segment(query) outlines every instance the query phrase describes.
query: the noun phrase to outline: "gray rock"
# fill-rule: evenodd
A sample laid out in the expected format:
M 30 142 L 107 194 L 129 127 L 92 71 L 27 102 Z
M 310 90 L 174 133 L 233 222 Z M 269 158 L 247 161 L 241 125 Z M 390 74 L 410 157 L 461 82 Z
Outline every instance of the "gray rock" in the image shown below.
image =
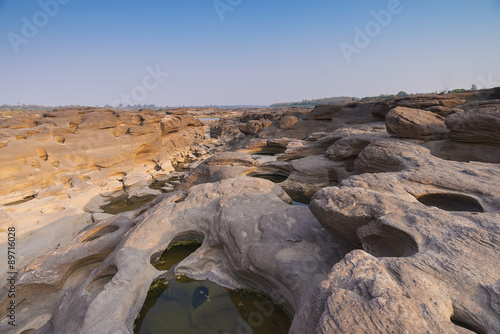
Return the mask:
M 421 139 L 428 140 L 433 140 L 445 138 L 448 136 L 448 131 L 444 123 L 444 118 L 429 111 L 403 107 L 396 107 L 387 114 L 385 120 L 386 122 L 387 132 L 396 137 L 403 138 Z

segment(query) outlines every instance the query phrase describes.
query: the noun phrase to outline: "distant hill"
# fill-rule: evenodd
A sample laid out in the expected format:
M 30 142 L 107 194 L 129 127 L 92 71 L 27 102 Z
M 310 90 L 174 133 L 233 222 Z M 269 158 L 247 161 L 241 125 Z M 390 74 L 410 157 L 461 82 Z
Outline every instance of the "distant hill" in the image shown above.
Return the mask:
M 269 106 L 272 107 L 308 107 L 312 108 L 317 105 L 324 104 L 332 104 L 348 102 L 354 102 L 358 101 L 360 102 L 376 100 L 381 100 L 392 99 L 398 97 L 405 97 L 411 95 L 434 94 L 438 94 L 438 91 L 427 93 L 421 93 L 409 94 L 403 91 L 401 91 L 396 94 L 381 94 L 377 96 L 368 96 L 360 98 L 356 97 L 348 97 L 344 96 L 340 97 L 333 97 L 317 99 L 307 100 L 303 100 L 300 102 L 292 102 L 276 103 Z M 471 89 L 456 89 L 448 91 L 447 93 L 458 93 L 476 90 L 477 88 L 474 84 Z M 446 91 L 441 92 L 446 94 Z
M 317 99 L 307 100 L 303 100 L 300 102 L 292 102 L 276 103 L 271 105 L 270 107 L 314 107 L 319 104 L 333 104 L 347 102 L 358 101 L 360 98 L 352 97 L 347 97 L 334 97 Z

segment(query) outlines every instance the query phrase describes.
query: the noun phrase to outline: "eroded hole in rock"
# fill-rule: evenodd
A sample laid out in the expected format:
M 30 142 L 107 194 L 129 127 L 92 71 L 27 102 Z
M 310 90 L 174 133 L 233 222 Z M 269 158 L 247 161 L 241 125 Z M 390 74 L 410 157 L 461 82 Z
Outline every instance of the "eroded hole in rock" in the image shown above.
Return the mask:
M 365 236 L 361 238 L 362 248 L 367 252 L 376 257 L 408 257 L 418 253 L 418 246 L 414 239 L 410 235 L 405 232 L 389 226 L 384 225 L 371 234 Z
M 345 168 L 347 172 L 351 172 L 355 171 L 355 161 L 357 157 L 350 157 L 352 158 L 345 159 Z
M 476 322 L 469 316 L 471 315 L 466 312 L 462 312 L 454 307 L 453 310 L 454 311 L 452 317 L 451 315 L 450 321 L 456 326 L 464 328 L 475 333 L 482 334 L 486 334 L 489 332 L 480 325 L 476 324 Z
M 474 198 L 463 195 L 453 194 L 436 193 L 434 194 L 430 194 L 417 197 L 418 201 L 427 206 L 432 206 L 448 211 L 457 211 L 480 212 L 484 212 L 484 210 L 480 203 Z
M 116 267 L 115 266 L 111 266 L 111 267 L 105 269 L 101 271 L 97 277 L 89 284 L 85 287 L 85 291 L 91 294 L 95 294 L 103 290 L 106 284 L 108 284 L 112 279 L 118 271 Z
M 21 334 L 32 334 L 36 332 L 36 329 L 27 329 L 29 330 L 25 330 L 20 333 Z
M 185 194 L 181 194 L 181 196 L 180 196 L 174 200 L 175 203 L 179 203 L 184 202 L 187 197 L 187 195 Z
M 308 207 L 310 203 L 311 199 L 311 197 L 307 196 L 302 192 L 299 191 L 285 190 L 288 195 L 289 195 L 293 202 L 292 205 L 295 206 L 304 206 Z
M 156 195 L 148 195 L 144 196 L 136 197 L 137 196 L 129 197 L 123 196 L 115 198 L 109 203 L 101 207 L 101 211 L 102 209 L 104 213 L 112 214 L 116 214 L 129 211 L 133 211 L 150 202 L 158 196 Z
M 189 165 L 193 163 L 195 161 L 194 159 L 186 158 L 185 157 L 184 161 L 173 164 L 171 165 L 173 166 L 175 171 L 178 172 L 184 172 L 189 169 Z
M 157 269 L 162 271 L 171 269 L 175 265 L 183 260 L 198 249 L 201 245 L 200 241 L 192 240 L 179 240 L 181 241 L 172 242 L 156 261 L 152 262 L 152 265 Z
M 165 270 L 169 270 L 175 265 L 183 260 L 198 249 L 203 242 L 204 236 L 195 232 L 191 232 L 178 236 L 172 240 L 164 252 L 160 253 L 156 253 L 151 256 L 150 262 L 156 269 L 164 271 Z
M 152 189 L 161 191 L 164 193 L 172 192 L 177 185 L 181 183 L 184 178 L 183 174 L 179 175 L 176 175 L 171 177 L 167 179 L 157 179 L 152 182 L 149 187 Z
M 153 145 L 147 144 L 145 144 L 140 147 L 135 156 L 135 164 L 146 164 L 144 165 L 151 164 L 156 164 L 155 160 L 159 153 L 158 149 Z
M 46 149 L 42 148 L 36 148 L 36 153 L 39 158 L 45 161 L 48 159 L 48 155 Z
M 152 256 L 151 261 L 158 270 L 170 270 L 152 283 L 143 307 L 134 324 L 134 333 L 242 333 L 283 334 L 288 333 L 292 320 L 290 313 L 282 306 L 276 303 L 268 297 L 255 291 L 226 289 L 208 280 L 200 281 L 194 280 L 184 276 L 175 276 L 172 268 L 196 250 L 201 244 L 203 237 L 197 234 L 191 233 L 175 238 L 167 249 L 159 258 L 157 254 Z
M 283 153 L 285 153 L 286 149 L 285 147 L 277 145 L 267 145 L 269 146 L 264 146 L 258 151 L 252 152 L 252 154 L 261 155 L 266 155 L 271 156 Z
M 279 183 L 283 182 L 288 178 L 289 174 L 288 172 L 282 171 L 259 171 L 252 173 L 248 174 L 248 176 L 260 178 L 265 179 L 271 181 L 275 183 Z
M 244 333 L 267 334 L 286 334 L 290 329 L 292 318 L 289 312 L 282 306 L 263 294 L 248 290 L 232 290 L 224 288 L 208 280 L 201 281 L 193 280 L 185 276 L 174 277 L 155 281 L 150 288 L 144 305 L 134 324 L 134 333 Z
M 329 169 L 328 172 L 328 180 L 329 186 L 335 186 L 339 184 L 339 180 L 337 172 L 333 169 Z
M 278 159 L 276 160 L 280 161 L 289 162 L 295 160 L 301 159 L 305 157 L 304 156 L 290 155 L 282 155 L 276 158 Z
M 24 203 L 32 200 L 36 198 L 35 197 L 34 195 L 30 196 L 25 197 L 21 200 L 16 201 L 5 204 L 3 205 L 6 206 L 12 206 Z
M 89 231 L 86 234 L 81 240 L 81 242 L 87 242 L 98 239 L 104 235 L 115 232 L 119 229 L 117 226 L 102 226 L 104 227 L 99 227 Z

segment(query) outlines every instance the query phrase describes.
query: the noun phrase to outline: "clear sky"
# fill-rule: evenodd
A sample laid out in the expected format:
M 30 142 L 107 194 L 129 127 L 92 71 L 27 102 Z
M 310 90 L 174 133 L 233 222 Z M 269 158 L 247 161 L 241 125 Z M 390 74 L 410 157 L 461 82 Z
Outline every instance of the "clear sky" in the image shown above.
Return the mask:
M 134 104 L 181 105 L 263 104 L 335 96 L 365 96 L 405 91 L 409 93 L 438 91 L 451 89 L 500 85 L 500 0 L 275 0 L 4 0 L 0 0 L 0 104 L 24 104 L 61 105 L 67 104 L 102 105 L 129 100 Z

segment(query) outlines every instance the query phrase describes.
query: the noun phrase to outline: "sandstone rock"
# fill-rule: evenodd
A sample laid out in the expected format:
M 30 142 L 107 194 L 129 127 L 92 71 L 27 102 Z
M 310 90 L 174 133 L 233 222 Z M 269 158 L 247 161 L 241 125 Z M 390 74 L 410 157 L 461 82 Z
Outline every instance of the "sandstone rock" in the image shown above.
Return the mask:
M 224 153 L 219 153 L 204 161 L 185 177 L 181 184 L 175 189 L 180 190 L 184 190 L 194 185 L 205 183 L 221 181 L 222 180 L 241 176 L 256 170 L 255 161 L 249 154 L 238 152 L 222 152 Z
M 231 123 L 223 121 L 220 121 L 210 126 L 210 135 L 212 138 L 231 137 L 239 133 L 239 126 L 236 122 L 231 122 Z
M 362 150 L 371 142 L 368 138 L 358 137 L 347 137 L 340 139 L 327 149 L 325 153 L 327 156 L 335 160 L 339 160 L 346 159 L 352 157 L 357 157 Z
M 180 127 L 181 123 L 179 118 L 174 117 L 166 117 L 162 119 L 161 123 L 161 127 L 162 135 L 165 135 L 169 133 L 177 131 Z
M 430 150 L 431 154 L 442 159 L 465 162 L 475 161 L 489 163 L 500 164 L 500 146 L 477 143 L 473 143 L 457 142 L 449 140 L 440 140 L 438 141 L 431 141 L 427 142 L 422 145 Z
M 496 333 L 500 328 L 500 320 L 496 306 L 490 302 L 490 298 L 497 299 L 500 293 L 494 289 L 498 284 L 498 275 L 494 274 L 498 260 L 495 253 L 500 245 L 498 224 L 500 203 L 498 193 L 500 179 L 498 170 L 489 164 L 451 162 L 432 157 L 424 150 L 411 150 L 405 159 L 414 161 L 403 165 L 400 172 L 376 174 L 365 174 L 353 177 L 343 182 L 342 186 L 323 189 L 313 197 L 310 208 L 321 223 L 333 233 L 365 251 L 351 252 L 344 261 L 334 266 L 329 278 L 321 284 L 313 297 L 297 315 L 290 333 L 315 333 L 348 332 L 355 326 L 360 331 L 371 333 L 403 332 L 428 333 L 468 332 L 465 328 L 481 333 Z M 408 152 L 409 146 L 394 143 L 390 150 L 381 153 L 381 142 L 369 146 L 364 150 L 370 150 L 388 165 L 404 152 Z M 424 201 L 427 195 L 432 200 Z
M 272 121 L 266 119 L 263 119 L 259 120 L 252 120 L 245 124 L 243 124 L 239 126 L 239 130 L 244 134 L 256 134 L 269 127 L 272 125 Z
M 19 270 L 16 298 L 19 326 L 13 329 L 6 324 L 6 288 L 0 289 L 0 332 L 49 333 L 130 333 L 151 281 L 164 273 L 149 265 L 173 240 L 192 238 L 203 242 L 203 246 L 179 264 L 175 273 L 214 281 L 226 287 L 258 289 L 285 305 L 295 316 L 290 333 L 500 333 L 500 284 L 498 278 L 500 239 L 500 173 L 496 161 L 496 117 L 499 90 L 402 98 L 319 107 L 314 112 L 270 108 L 223 111 L 226 130 L 244 120 L 248 135 L 235 130 L 237 140 L 229 141 L 230 135 L 214 145 L 203 145 L 206 128 L 184 110 L 177 115 L 162 116 L 151 110 L 128 112 L 92 108 L 62 109 L 39 116 L 24 115 L 20 125 L 12 120 L 0 133 L 1 172 L 0 203 L 13 204 L 0 207 L 0 226 L 17 226 L 19 249 L 15 259 Z M 168 181 L 163 190 L 171 191 L 186 172 L 171 173 L 172 163 L 182 161 L 192 168 L 199 164 L 176 190 L 160 196 L 142 208 L 113 216 L 97 213 L 111 197 L 149 193 L 152 180 Z M 404 105 L 426 110 L 413 110 L 415 117 L 402 123 L 411 128 L 411 141 L 389 136 L 380 118 L 391 109 Z M 292 200 L 284 190 L 313 196 L 310 208 L 290 206 Z M 433 113 L 450 114 L 445 122 L 458 140 L 433 140 L 442 136 L 443 119 Z M 287 177 L 279 185 L 247 175 L 268 173 Z M 220 153 L 201 163 L 199 159 L 224 145 L 239 152 Z M 278 128 L 280 118 L 295 116 L 298 122 L 289 129 Z M 5 282 L 5 268 L 0 265 L 0 278 Z
M 269 181 L 242 178 L 225 180 L 219 183 L 199 185 L 181 193 L 177 192 L 163 195 L 145 208 L 138 209 L 134 215 L 118 215 L 90 226 L 69 243 L 41 256 L 18 274 L 18 296 L 25 301 L 17 307 L 17 315 L 25 320 L 17 330 L 24 330 L 41 327 L 40 332 L 88 333 L 97 332 L 117 332 L 132 333 L 133 322 L 141 307 L 151 282 L 162 273 L 149 264 L 150 259 L 164 250 L 172 241 L 181 236 L 204 237 L 203 246 L 177 266 L 175 274 L 186 274 L 197 279 L 208 278 L 224 286 L 233 288 L 253 287 L 267 293 L 293 311 L 310 298 L 315 286 L 326 277 L 329 269 L 352 249 L 347 244 L 326 234 L 307 208 L 290 206 L 278 198 L 280 189 Z M 79 275 L 72 275 L 72 264 L 77 262 L 84 266 Z M 6 334 L 13 330 L 3 321 L 0 327 Z M 154 213 L 137 214 L 154 206 Z M 37 307 L 39 298 L 45 301 L 43 308 Z M 1 290 L 0 294 L 5 302 L 5 291 Z M 216 271 L 212 270 L 213 263 L 218 263 Z M 307 266 L 301 269 L 300 264 L 306 262 Z
M 459 142 L 480 143 L 495 145 L 500 145 L 500 105 L 495 105 L 497 106 L 485 107 L 474 110 L 458 113 L 451 115 L 446 118 L 446 125 L 450 131 L 451 140 Z
M 163 166 L 170 167 L 167 163 L 171 154 L 191 145 L 205 135 L 205 130 L 199 121 L 190 116 L 180 116 L 185 120 L 174 121 L 172 116 L 166 116 L 165 123 L 156 112 L 120 112 L 104 109 L 81 108 L 72 110 L 59 110 L 45 113 L 41 119 L 37 120 L 38 125 L 34 128 L 37 132 L 23 140 L 9 140 L 4 147 L 0 148 L 0 153 L 3 158 L 0 162 L 0 180 L 2 184 L 0 191 L 0 203 L 8 203 L 30 196 L 51 184 L 59 184 L 64 173 L 89 173 L 96 170 L 101 170 L 100 179 L 91 180 L 98 184 L 109 175 L 137 170 L 150 171 L 161 173 L 157 168 Z M 14 137 L 25 129 L 9 129 L 9 138 Z M 179 123 L 178 131 L 164 126 Z M 163 132 L 160 130 L 163 123 Z
M 297 122 L 297 117 L 293 116 L 285 116 L 281 118 L 279 122 L 279 127 L 284 130 L 292 128 Z
M 431 112 L 423 110 L 401 107 L 397 107 L 390 111 L 385 118 L 387 130 L 391 135 L 401 138 L 408 138 L 429 140 L 446 138 L 449 135 L 443 118 Z

